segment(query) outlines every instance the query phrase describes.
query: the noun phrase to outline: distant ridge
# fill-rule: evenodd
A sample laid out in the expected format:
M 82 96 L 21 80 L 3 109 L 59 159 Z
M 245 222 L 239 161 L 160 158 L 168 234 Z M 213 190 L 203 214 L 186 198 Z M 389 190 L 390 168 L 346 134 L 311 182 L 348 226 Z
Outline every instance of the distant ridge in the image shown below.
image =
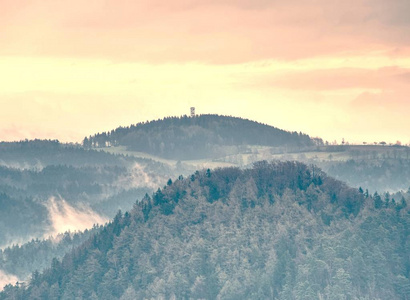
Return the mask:
M 185 116 L 179 117 L 168 117 L 158 120 L 140 123 L 126 127 L 119 127 L 109 132 L 99 133 L 84 139 L 83 144 L 85 148 L 94 148 L 110 146 L 125 146 L 128 150 L 144 152 L 166 158 L 183 160 L 215 157 L 220 156 L 235 147 L 254 145 L 277 147 L 281 146 L 298 147 L 310 146 L 314 144 L 311 138 L 305 134 L 282 130 L 275 127 L 249 120 L 236 117 L 209 114 L 192 117 Z

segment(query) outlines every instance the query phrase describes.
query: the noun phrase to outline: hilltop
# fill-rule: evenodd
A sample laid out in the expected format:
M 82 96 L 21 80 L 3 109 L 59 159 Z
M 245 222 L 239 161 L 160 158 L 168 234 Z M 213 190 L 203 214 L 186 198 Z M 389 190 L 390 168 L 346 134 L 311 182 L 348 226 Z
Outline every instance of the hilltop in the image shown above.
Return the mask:
M 110 146 L 125 146 L 129 150 L 143 152 L 169 159 L 184 160 L 218 157 L 238 152 L 238 147 L 249 145 L 254 145 L 274 147 L 285 146 L 291 148 L 298 148 L 315 145 L 308 135 L 300 133 L 287 131 L 253 121 L 236 117 L 215 115 L 200 115 L 193 117 L 171 117 L 124 127 L 120 127 L 109 132 L 101 133 L 85 138 L 83 144 L 85 148 L 94 148 Z
M 83 142 L 84 148 L 94 150 L 101 150 L 105 152 L 127 156 L 154 160 L 169 166 L 175 170 L 176 175 L 182 174 L 186 175 L 198 169 L 232 166 L 246 167 L 257 161 L 264 160 L 296 160 L 304 163 L 317 165 L 330 175 L 355 187 L 381 193 L 387 191 L 392 192 L 409 189 L 410 169 L 410 146 L 388 145 L 384 142 L 376 144 L 357 145 L 345 144 L 330 144 L 319 138 L 311 138 L 306 134 L 286 131 L 260 123 L 235 117 L 214 115 L 200 115 L 193 117 L 171 117 L 124 127 L 120 127 L 109 132 L 101 133 L 85 138 Z
M 258 162 L 251 169 L 226 168 L 196 172 L 185 179 L 169 180 L 166 186 L 136 204 L 130 212 L 118 213 L 114 219 L 86 242 L 69 253 L 60 261 L 54 260 L 52 266 L 41 274 L 35 271 L 29 283 L 18 286 L 7 285 L 0 295 L 0 299 L 221 299 L 405 299 L 410 292 L 409 275 L 410 268 L 408 235 L 409 212 L 404 195 L 400 201 L 385 202 L 377 195 L 367 195 L 330 177 L 315 167 L 295 162 Z

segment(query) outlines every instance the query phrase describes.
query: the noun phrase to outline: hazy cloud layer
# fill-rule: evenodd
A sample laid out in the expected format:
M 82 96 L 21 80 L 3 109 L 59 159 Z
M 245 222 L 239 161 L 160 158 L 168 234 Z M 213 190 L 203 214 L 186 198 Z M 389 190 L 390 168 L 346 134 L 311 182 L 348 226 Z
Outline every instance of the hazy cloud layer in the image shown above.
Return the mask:
M 162 178 L 155 174 L 151 174 L 147 173 L 145 169 L 140 164 L 136 163 L 130 168 L 129 167 L 129 172 L 123 176 L 119 177 L 117 181 L 112 184 L 115 186 L 117 186 L 122 189 L 139 188 L 148 187 L 152 189 L 156 189 L 160 187 L 166 179 Z
M 215 113 L 239 116 L 256 120 L 285 129 L 301 131 L 330 140 L 346 138 L 352 134 L 360 141 L 370 135 L 385 134 L 382 138 L 409 142 L 407 115 L 410 89 L 410 17 L 410 0 L 350 0 L 346 1 L 308 0 L 272 1 L 262 0 L 132 1 L 96 0 L 84 2 L 79 0 L 67 1 L 42 0 L 20 1 L 5 0 L 0 3 L 0 77 L 2 84 L 0 95 L 0 139 L 55 138 L 65 141 L 80 141 L 85 136 L 117 127 L 166 116 L 187 114 L 190 106 L 197 106 L 197 113 Z M 366 125 L 352 131 L 352 120 Z M 381 124 L 394 131 L 379 130 Z M 384 107 L 384 114 L 377 107 Z
M 271 79 L 266 75 L 259 79 L 261 87 L 266 86 L 296 90 L 312 90 L 323 91 L 330 90 L 353 89 L 383 90 L 386 89 L 408 89 L 408 82 L 406 82 L 406 76 L 408 76 L 408 69 L 399 68 L 394 66 L 389 67 L 383 67 L 379 69 L 353 68 L 325 69 L 321 69 L 298 72 L 288 72 L 284 74 L 271 75 Z
M 49 212 L 49 216 L 51 223 L 51 228 L 49 232 L 44 237 L 53 236 L 68 231 L 82 231 L 86 229 L 92 228 L 93 224 L 105 224 L 109 219 L 98 214 L 85 205 L 80 207 L 76 207 L 72 206 L 62 199 L 50 198 L 47 204 L 47 208 Z
M 3 290 L 4 286 L 8 284 L 12 284 L 14 285 L 19 280 L 16 276 L 9 274 L 5 273 L 4 271 L 0 270 L 0 291 Z
M 77 0 L 66 2 L 46 0 L 26 2 L 6 0 L 0 4 L 0 16 L 2 39 L 0 43 L 0 53 L 7 55 L 13 54 L 89 57 L 109 58 L 115 60 L 149 61 L 157 63 L 161 61 L 199 61 L 223 63 L 241 62 L 264 59 L 292 59 L 349 52 L 384 51 L 399 54 L 403 51 L 407 52 L 410 42 L 408 13 L 410 5 L 408 0 L 376 1 L 365 0 L 333 1 L 324 0 L 314 1 L 152 1 L 104 1 L 100 0 L 84 2 Z

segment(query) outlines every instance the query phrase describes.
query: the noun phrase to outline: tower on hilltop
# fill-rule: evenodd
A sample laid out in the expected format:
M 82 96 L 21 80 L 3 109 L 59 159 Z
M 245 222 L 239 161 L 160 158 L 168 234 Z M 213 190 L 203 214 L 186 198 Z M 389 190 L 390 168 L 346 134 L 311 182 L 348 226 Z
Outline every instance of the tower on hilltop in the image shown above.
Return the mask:
M 195 107 L 191 107 L 190 110 L 190 115 L 191 117 L 195 117 Z

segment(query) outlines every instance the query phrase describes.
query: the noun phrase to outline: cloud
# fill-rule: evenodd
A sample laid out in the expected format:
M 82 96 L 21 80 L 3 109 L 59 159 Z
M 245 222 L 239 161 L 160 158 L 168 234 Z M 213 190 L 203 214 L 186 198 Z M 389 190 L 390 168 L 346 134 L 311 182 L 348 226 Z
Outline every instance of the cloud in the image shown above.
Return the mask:
M 313 90 L 320 91 L 350 89 L 372 90 L 395 89 L 408 89 L 408 82 L 404 81 L 410 78 L 408 68 L 401 68 L 394 66 L 387 66 L 375 69 L 363 68 L 352 68 L 318 69 L 313 69 L 306 71 L 287 71 L 276 74 L 257 76 L 248 80 L 247 84 L 256 87 L 273 87 L 282 89 L 299 90 Z
M 324 0 L 314 1 L 188 1 L 112 1 L 82 1 L 76 0 L 68 2 L 54 1 L 34 1 L 28 5 L 15 1 L 7 0 L 0 3 L 0 25 L 2 37 L 0 54 L 39 55 L 74 57 L 97 57 L 115 60 L 140 61 L 157 63 L 175 61 L 181 62 L 194 61 L 217 63 L 235 63 L 265 59 L 296 59 L 344 53 L 364 53 L 370 51 L 390 51 L 394 49 L 408 49 L 410 45 L 410 37 L 407 33 L 410 25 L 406 14 L 410 9 L 408 0 L 381 1 L 355 0 L 337 2 Z
M 408 91 L 410 44 L 408 11 L 410 4 L 409 0 L 349 0 L 345 1 L 309 0 L 272 1 L 264 0 L 178 0 L 174 1 L 146 0 L 139 1 L 123 0 L 62 1 L 44 0 L 23 1 L 3 0 L 0 4 L 0 78 L 3 84 L 0 99 L 3 109 L 0 113 L 0 139 L 19 137 L 42 137 L 80 141 L 84 136 L 145 120 L 186 113 L 189 106 L 196 106 L 201 113 L 218 113 L 251 118 L 290 130 L 304 130 L 313 135 L 334 135 L 335 118 L 344 123 L 351 119 L 350 103 L 364 93 L 399 95 L 402 104 Z M 396 118 L 396 107 L 386 110 L 393 113 L 390 119 Z M 361 106 L 371 105 L 369 100 Z
M 129 170 L 127 174 L 119 177 L 118 179 L 114 184 L 114 186 L 117 186 L 122 189 L 137 188 L 148 187 L 152 189 L 156 189 L 164 183 L 166 179 L 158 175 L 152 174 L 147 173 L 141 164 L 135 163 Z
M 0 271 L 0 291 L 2 291 L 5 285 L 9 284 L 13 284 L 13 285 L 18 281 L 19 281 L 18 277 L 17 277 L 14 275 L 8 274 L 1 270 Z
M 372 92 L 365 92 L 361 93 L 358 97 L 351 102 L 351 107 L 354 109 L 363 109 L 365 113 L 367 111 L 373 112 L 378 111 L 381 115 L 388 116 L 392 118 L 391 112 L 397 115 L 402 115 L 403 117 L 407 117 L 408 109 L 410 109 L 410 90 L 385 90 L 378 93 Z
M 390 142 L 394 142 L 399 140 L 406 144 L 410 142 L 408 131 L 410 127 L 410 119 L 407 117 L 410 110 L 410 90 L 385 90 L 378 92 L 364 92 L 360 94 L 351 102 L 349 107 L 345 112 L 349 117 L 349 122 L 346 128 L 346 132 L 350 131 L 351 135 L 355 135 L 358 140 L 360 135 L 363 140 L 370 142 L 385 139 Z
M 408 72 L 403 72 L 397 75 L 398 78 L 404 81 L 408 84 L 410 83 L 410 71 L 406 71 Z
M 86 229 L 92 228 L 93 224 L 105 224 L 109 219 L 98 214 L 88 207 L 84 205 L 81 205 L 76 207 L 72 206 L 62 199 L 57 199 L 53 197 L 48 200 L 47 207 L 49 214 L 49 218 L 51 223 L 51 227 L 49 231 L 44 237 L 53 236 L 68 231 L 82 231 Z
M 44 165 L 37 159 L 36 158 L 35 162 L 31 162 L 23 161 L 25 162 L 14 161 L 16 162 L 5 161 L 1 159 L 0 160 L 0 166 L 4 166 L 8 168 L 12 168 L 22 170 L 29 170 L 42 171 L 40 170 L 44 169 Z

